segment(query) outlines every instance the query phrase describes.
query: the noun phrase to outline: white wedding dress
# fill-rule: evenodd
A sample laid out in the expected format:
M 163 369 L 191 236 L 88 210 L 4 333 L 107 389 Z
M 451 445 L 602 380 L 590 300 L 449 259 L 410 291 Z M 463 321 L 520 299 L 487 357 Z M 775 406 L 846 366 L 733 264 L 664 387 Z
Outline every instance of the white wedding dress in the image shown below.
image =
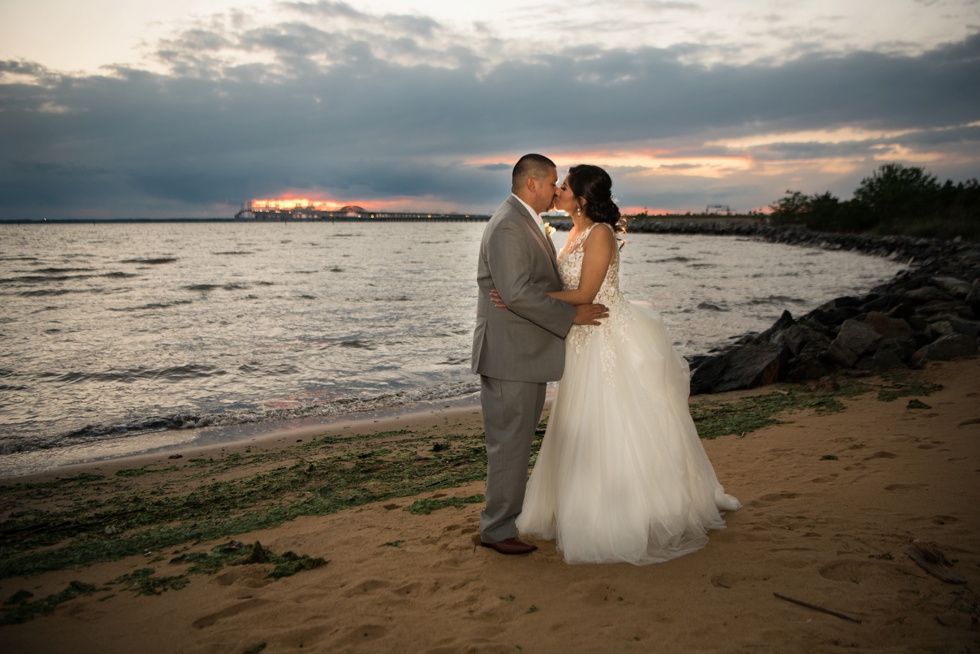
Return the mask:
M 639 565 L 665 561 L 704 548 L 708 530 L 726 527 L 720 511 L 740 508 L 737 498 L 725 494 L 706 455 L 689 412 L 689 365 L 673 348 L 660 315 L 649 306 L 629 302 L 619 288 L 619 256 L 617 252 L 594 301 L 609 307 L 609 317 L 599 326 L 573 326 L 566 339 L 566 365 L 556 391 L 546 432 L 516 525 L 524 536 L 556 542 L 567 563 L 626 562 Z M 584 253 L 582 245 L 595 224 L 559 253 L 559 269 L 565 289 L 578 288 Z

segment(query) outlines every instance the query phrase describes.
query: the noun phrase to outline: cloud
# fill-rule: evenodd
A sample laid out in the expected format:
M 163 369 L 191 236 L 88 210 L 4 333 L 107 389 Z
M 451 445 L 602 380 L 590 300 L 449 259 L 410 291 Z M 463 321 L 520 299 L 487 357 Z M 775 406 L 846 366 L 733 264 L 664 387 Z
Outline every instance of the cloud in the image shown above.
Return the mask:
M 582 46 L 552 51 L 522 50 L 487 33 L 453 31 L 425 16 L 364 14 L 343 2 L 285 3 L 286 9 L 309 18 L 235 29 L 241 18 L 192 28 L 161 43 L 157 53 L 166 73 L 116 66 L 99 75 L 68 75 L 28 62 L 0 62 L 0 209 L 20 215 L 77 215 L 81 208 L 110 215 L 228 215 L 233 204 L 294 189 L 330 199 L 402 203 L 407 208 L 430 209 L 434 197 L 451 209 L 489 212 L 507 192 L 511 162 L 526 151 L 539 151 L 576 162 L 576 156 L 596 156 L 614 167 L 618 198 L 629 206 L 696 206 L 718 202 L 744 208 L 767 205 L 801 174 L 842 186 L 868 174 L 883 154 L 930 161 L 959 177 L 976 175 L 980 100 L 980 34 L 918 55 L 862 51 L 845 54 L 808 53 L 781 63 L 703 65 L 689 62 L 690 47 L 625 49 Z M 780 141 L 778 135 L 846 128 L 892 136 L 850 137 L 837 143 Z M 736 142 L 752 135 L 776 135 L 762 143 Z

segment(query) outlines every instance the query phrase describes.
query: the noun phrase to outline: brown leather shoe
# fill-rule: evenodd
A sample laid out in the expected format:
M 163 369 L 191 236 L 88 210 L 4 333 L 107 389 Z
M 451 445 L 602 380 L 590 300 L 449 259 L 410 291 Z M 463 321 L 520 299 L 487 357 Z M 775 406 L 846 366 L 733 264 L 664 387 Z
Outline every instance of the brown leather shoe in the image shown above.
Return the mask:
M 502 554 L 509 555 L 527 554 L 536 550 L 537 548 L 535 545 L 525 542 L 515 537 L 492 543 L 481 542 L 481 546 L 490 548 Z

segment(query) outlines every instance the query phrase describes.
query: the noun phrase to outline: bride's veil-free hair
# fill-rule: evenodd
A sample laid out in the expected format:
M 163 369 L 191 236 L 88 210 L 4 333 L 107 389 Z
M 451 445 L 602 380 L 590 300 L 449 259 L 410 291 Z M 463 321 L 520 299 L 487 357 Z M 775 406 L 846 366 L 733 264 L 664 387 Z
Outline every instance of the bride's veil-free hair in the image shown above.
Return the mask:
M 626 233 L 626 220 L 622 217 L 611 193 L 612 181 L 607 172 L 598 166 L 584 164 L 571 167 L 565 180 L 576 198 L 580 198 L 586 201 L 584 209 L 586 216 L 595 222 L 608 224 L 612 226 L 617 233 Z

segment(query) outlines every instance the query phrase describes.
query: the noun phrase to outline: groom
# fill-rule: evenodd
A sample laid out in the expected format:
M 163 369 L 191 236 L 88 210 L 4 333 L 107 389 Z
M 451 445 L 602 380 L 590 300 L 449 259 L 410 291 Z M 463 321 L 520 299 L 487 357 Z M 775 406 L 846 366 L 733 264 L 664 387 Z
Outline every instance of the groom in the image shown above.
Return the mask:
M 472 360 L 472 372 L 481 375 L 481 399 L 488 460 L 485 510 L 481 513 L 480 530 L 482 544 L 504 554 L 526 554 L 537 548 L 517 538 L 516 519 L 522 510 L 532 441 L 544 404 L 547 382 L 561 379 L 565 358 L 565 337 L 573 324 L 598 325 L 597 319 L 608 316 L 606 307 L 595 304 L 574 306 L 552 298 L 547 293 L 562 290 L 554 246 L 546 232 L 539 214 L 553 207 L 558 177 L 555 163 L 540 154 L 526 154 L 515 164 L 512 176 L 512 194 L 493 214 L 483 234 L 478 265 L 479 294 Z M 495 288 L 507 309 L 495 309 L 489 293 Z

